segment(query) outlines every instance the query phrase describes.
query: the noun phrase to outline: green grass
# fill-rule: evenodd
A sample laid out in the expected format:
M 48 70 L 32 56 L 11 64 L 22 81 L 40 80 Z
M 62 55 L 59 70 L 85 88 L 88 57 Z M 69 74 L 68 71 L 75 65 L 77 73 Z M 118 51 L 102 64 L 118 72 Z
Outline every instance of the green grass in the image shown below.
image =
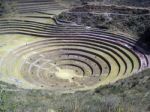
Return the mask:
M 115 83 L 115 84 L 98 88 L 96 89 L 100 91 L 85 91 L 73 93 L 56 93 L 45 90 L 26 90 L 14 91 L 10 91 L 4 90 L 0 92 L 0 104 L 1 102 L 0 110 L 6 112 L 28 111 L 35 112 L 66 112 L 144 112 L 147 110 L 150 103 L 150 92 L 148 88 L 150 88 L 150 84 L 149 86 L 150 80 L 148 79 L 142 84 L 138 83 L 135 87 L 131 88 L 127 86 L 129 85 L 124 85 L 126 81 L 130 81 L 130 83 L 134 83 L 135 81 L 140 82 L 140 80 L 145 80 L 144 76 L 145 77 L 149 76 L 149 72 L 150 70 L 145 70 L 147 71 L 142 72 L 131 77 L 125 80 L 122 80 Z M 13 87 L 15 88 L 15 86 L 10 85 L 6 83 L 1 83 L 1 84 Z M 120 85 L 121 81 L 123 85 Z M 134 78 L 136 77 L 137 79 Z

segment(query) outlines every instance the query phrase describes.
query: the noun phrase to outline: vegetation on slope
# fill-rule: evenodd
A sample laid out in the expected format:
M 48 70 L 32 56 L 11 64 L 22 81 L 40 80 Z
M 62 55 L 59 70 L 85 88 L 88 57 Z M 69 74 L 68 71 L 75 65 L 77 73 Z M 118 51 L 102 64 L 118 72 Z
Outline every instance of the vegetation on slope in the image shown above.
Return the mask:
M 100 87 L 93 91 L 88 91 L 72 93 L 54 93 L 50 91 L 44 90 L 25 90 L 19 89 L 12 85 L 7 84 L 7 88 L 3 89 L 1 89 L 0 96 L 0 105 L 1 103 L 0 110 L 6 112 L 12 111 L 10 112 L 27 112 L 25 111 L 34 112 L 50 112 L 48 111 L 57 112 L 146 112 L 150 111 L 150 84 L 149 86 L 150 80 L 150 76 L 149 74 L 150 70 L 146 70 L 142 72 L 124 80 L 121 80 L 112 85 L 104 86 L 105 87 Z M 12 91 L 8 89 L 9 87 L 13 88 Z M 1 82 L 1 86 L 5 84 Z
M 95 6 L 84 5 L 86 6 L 74 8 L 67 12 L 64 12 L 57 17 L 62 20 L 75 22 L 78 24 L 83 24 L 86 26 L 96 27 L 102 29 L 107 29 L 113 32 L 122 32 L 128 34 L 129 34 L 135 37 L 140 36 L 150 27 L 150 10 L 144 9 L 140 9 L 124 7 L 110 6 Z M 92 7 L 93 8 L 88 8 L 88 7 Z
M 96 90 L 87 91 L 72 93 L 64 93 L 66 94 L 58 93 L 54 93 L 50 91 L 44 90 L 26 90 L 15 87 L 17 86 L 11 85 L 0 81 L 0 111 L 3 112 L 60 112 L 146 112 L 150 111 L 150 70 L 146 70 L 144 71 L 124 80 L 117 81 L 115 84 L 97 88 Z M 62 19 L 82 23 L 89 26 L 103 28 L 116 31 L 120 31 L 125 32 L 143 37 L 147 37 L 144 42 L 148 41 L 146 40 L 149 36 L 150 16 L 148 15 L 125 16 L 117 15 L 111 15 L 107 14 L 96 15 L 89 13 L 86 15 L 81 16 L 80 22 L 78 18 L 79 16 L 72 14 L 72 15 L 64 13 L 58 17 Z M 132 2 L 134 6 L 134 1 L 129 1 L 129 5 Z M 119 1 L 117 4 L 122 2 Z
M 127 6 L 125 5 L 129 6 L 142 7 L 150 7 L 150 1 L 148 0 L 58 0 L 61 1 L 68 3 L 67 2 L 69 3 L 70 1 L 72 5 L 80 5 L 78 4 L 83 5 L 91 3 L 94 4 L 111 5 L 121 5 L 125 6 L 123 5 Z

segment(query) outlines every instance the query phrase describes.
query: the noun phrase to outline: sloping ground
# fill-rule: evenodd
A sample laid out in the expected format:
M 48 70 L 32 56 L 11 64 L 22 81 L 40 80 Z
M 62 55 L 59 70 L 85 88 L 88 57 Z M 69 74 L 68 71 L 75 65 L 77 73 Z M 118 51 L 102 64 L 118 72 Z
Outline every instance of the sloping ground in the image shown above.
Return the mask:
M 113 112 L 120 111 L 125 112 L 132 111 L 134 112 L 149 111 L 149 70 L 142 73 L 141 74 L 139 72 L 150 67 L 150 60 L 149 56 L 140 44 L 136 44 L 137 40 L 126 37 L 122 35 L 118 35 L 94 28 L 80 25 L 60 19 L 55 19 L 53 14 L 49 13 L 57 8 L 59 13 L 62 6 L 55 1 L 50 1 L 46 0 L 40 1 L 29 0 L 25 1 L 21 0 L 7 2 L 9 4 L 15 6 L 14 11 L 18 12 L 13 16 L 9 16 L 10 12 L 2 17 L 0 20 L 0 80 L 3 82 L 0 82 L 0 111 L 28 112 L 53 112 L 57 111 L 72 112 L 70 111 L 93 112 Z M 140 74 L 134 76 L 132 75 L 139 73 Z M 121 79 L 125 79 L 127 80 L 118 81 Z M 46 20 L 52 20 L 52 23 Z M 132 14 L 134 11 L 130 10 Z M 51 5 L 47 5 L 48 2 Z M 39 10 L 39 12 L 35 12 Z
M 5 0 L 7 1 L 2 1 L 1 6 L 3 6 L 5 13 L 11 12 L 20 13 L 26 13 L 41 12 L 46 12 L 50 10 L 52 11 L 55 10 L 64 10 L 65 8 L 64 6 L 60 6 L 62 5 L 54 0 L 41 0 L 43 1 L 39 0 L 36 0 L 36 3 L 35 0 L 25 0 L 27 1 L 21 0 Z
M 142 72 L 124 80 L 119 81 L 113 85 L 106 86 L 96 89 L 96 91 L 91 91 L 77 92 L 73 94 L 65 94 L 51 93 L 50 91 L 42 90 L 29 90 L 13 89 L 15 88 L 15 87 L 9 84 L 6 85 L 9 86 L 5 89 L 1 89 L 0 96 L 1 101 L 0 110 L 2 111 L 27 112 L 25 111 L 34 112 L 52 112 L 71 112 L 75 111 L 82 112 L 92 112 L 90 111 L 99 112 L 149 112 L 150 110 L 150 84 L 149 86 L 150 81 L 149 70 L 147 70 Z M 5 84 L 0 82 L 0 86 Z M 4 88 L 5 87 L 1 86 L 0 87 Z M 10 88 L 14 88 L 12 89 L 8 89 Z
M 30 16 L 27 16 L 31 8 L 31 12 L 36 12 L 37 7 L 42 8 L 50 1 L 37 1 L 36 3 L 30 0 L 25 2 L 23 1 L 18 1 L 14 4 L 16 9 L 21 5 L 25 9 L 28 11 L 22 12 L 22 17 L 16 15 L 12 18 L 5 17 L 1 18 L 0 23 L 1 26 L 0 33 L 3 37 L 1 39 L 5 38 L 4 34 L 8 36 L 15 35 L 26 35 L 28 39 L 23 43 L 19 44 L 18 46 L 14 45 L 14 46 L 8 42 L 9 47 L 4 45 L 2 49 L 3 55 L 1 55 L 1 63 L 0 70 L 2 75 L 1 80 L 7 82 L 14 84 L 21 88 L 33 89 L 44 89 L 64 91 L 71 91 L 93 89 L 101 85 L 106 85 L 114 82 L 120 79 L 125 78 L 144 69 L 149 67 L 149 55 L 145 53 L 144 49 L 141 48 L 140 45 L 136 45 L 136 40 L 132 39 L 119 35 L 112 34 L 95 28 L 86 27 L 66 22 L 60 19 L 51 19 L 55 23 L 41 22 L 44 20 L 37 21 Z M 95 10 L 94 6 L 85 6 L 83 12 L 89 10 L 94 12 L 104 7 L 97 7 Z M 48 17 L 48 13 L 42 12 L 38 12 L 37 16 L 34 15 L 33 17 L 38 19 L 44 16 L 44 15 Z M 149 14 L 148 10 L 136 9 L 138 14 L 141 13 Z M 126 13 L 125 8 L 113 7 L 113 11 L 119 10 Z M 82 6 L 71 10 L 73 14 L 77 11 L 82 10 Z M 50 7 L 53 8 L 60 9 L 52 4 L 56 1 L 51 1 Z M 130 9 L 130 13 L 135 13 L 136 10 Z M 112 6 L 105 6 L 111 10 Z M 35 37 L 36 37 L 40 40 L 35 42 Z M 17 10 L 22 11 L 22 8 Z M 13 2 L 11 0 L 8 4 Z M 48 10 L 54 10 L 52 9 L 45 9 Z
M 0 1 L 0 15 L 1 19 L 10 20 L 10 19 L 21 20 L 28 21 L 28 20 L 36 22 L 51 24 L 55 24 L 54 20 L 53 19 L 54 17 L 63 11 L 64 11 L 68 8 L 63 5 L 55 0 L 46 0 L 40 1 L 42 0 L 37 0 L 36 2 L 33 0 L 25 0 L 27 1 L 21 0 L 6 0 L 4 1 Z
M 53 25 L 40 23 L 31 21 L 11 20 L 1 20 L 0 22 L 1 26 L 0 33 L 4 35 L 5 34 L 22 34 L 27 35 L 48 38 L 43 40 L 31 43 L 27 43 L 24 45 L 10 51 L 6 56 L 1 58 L 1 72 L 3 75 L 1 80 L 9 82 L 11 77 L 13 76 L 15 80 L 11 82 L 22 88 L 28 88 L 58 90 L 64 91 L 73 90 L 78 90 L 91 89 L 96 87 L 100 85 L 104 85 L 115 82 L 115 81 L 129 76 L 139 71 L 149 67 L 149 56 L 144 54 L 144 50 L 138 46 L 135 47 L 136 40 L 131 39 L 124 37 L 120 35 L 116 35 L 96 29 L 88 29 L 82 26 L 66 25 Z
M 148 0 L 131 0 L 133 1 L 129 0 L 59 0 L 57 1 L 63 2 L 70 5 L 75 6 L 86 4 L 95 4 L 99 5 L 97 4 L 106 5 L 111 5 L 126 6 L 131 6 L 134 7 L 132 6 L 137 7 L 145 7 L 149 8 L 150 6 L 150 1 Z
M 148 0 L 131 0 L 133 1 L 129 0 L 95 0 L 98 2 L 104 4 L 106 4 L 111 5 L 109 4 L 113 5 L 111 4 L 118 5 L 129 6 L 142 7 L 150 7 L 150 1 Z M 92 0 L 82 0 L 84 1 L 88 1 L 92 2 Z
M 149 28 L 150 24 L 150 10 L 147 8 L 132 7 L 124 6 L 103 5 L 97 5 L 90 5 L 78 6 L 73 8 L 68 11 L 64 12 L 59 15 L 58 19 L 65 21 L 70 21 L 74 22 L 78 24 L 82 24 L 86 26 L 96 27 L 97 28 L 106 30 L 110 30 L 111 32 L 118 33 L 123 33 L 127 35 L 132 35 L 134 39 L 135 38 L 138 39 L 141 34 L 142 34 Z

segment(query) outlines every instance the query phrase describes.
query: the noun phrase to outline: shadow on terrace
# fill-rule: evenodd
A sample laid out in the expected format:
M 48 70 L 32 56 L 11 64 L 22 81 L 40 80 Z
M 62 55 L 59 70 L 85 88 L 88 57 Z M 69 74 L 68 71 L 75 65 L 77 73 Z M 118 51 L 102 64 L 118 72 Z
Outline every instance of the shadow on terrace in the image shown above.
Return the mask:
M 135 50 L 137 47 L 138 46 L 142 47 L 144 50 L 145 55 L 146 54 L 150 54 L 150 27 L 146 29 L 144 33 L 139 35 L 140 37 L 138 41 L 136 43 L 134 47 Z

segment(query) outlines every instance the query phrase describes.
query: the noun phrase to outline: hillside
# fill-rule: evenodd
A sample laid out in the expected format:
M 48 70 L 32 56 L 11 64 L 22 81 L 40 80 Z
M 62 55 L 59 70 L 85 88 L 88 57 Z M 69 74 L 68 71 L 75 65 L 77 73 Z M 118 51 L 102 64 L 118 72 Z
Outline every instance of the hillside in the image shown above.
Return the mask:
M 149 0 L 67 0 L 0 0 L 0 112 L 150 112 L 150 7 L 149 9 L 150 4 Z
M 109 5 L 111 6 L 103 5 L 86 5 L 84 6 L 76 7 L 72 9 L 67 12 L 62 12 L 64 13 L 60 14 L 58 18 L 65 21 L 70 21 L 75 22 L 78 24 L 83 24 L 86 26 L 96 27 L 96 28 L 109 30 L 115 33 L 121 33 L 128 35 L 128 34 L 132 36 L 130 37 L 134 37 L 137 39 L 141 36 L 139 35 L 143 35 L 146 30 L 150 27 L 150 10 L 148 9 L 137 8 L 133 8 L 125 6 L 121 7 L 122 6 L 117 6 Z
M 149 70 L 147 70 L 142 72 L 124 80 L 117 81 L 115 84 L 102 87 L 98 88 L 94 91 L 85 91 L 73 93 L 59 94 L 61 93 L 53 93 L 50 91 L 44 90 L 46 91 L 38 90 L 24 90 L 15 88 L 11 85 L 7 84 L 7 89 L 6 87 L 2 89 L 0 94 L 1 98 L 1 103 L 0 110 L 3 111 L 11 111 L 18 112 L 22 111 L 23 112 L 27 111 L 34 112 L 40 112 L 42 111 L 47 112 L 51 111 L 58 112 L 89 112 L 93 111 L 98 112 L 149 112 L 150 110 L 150 84 L 149 86 L 150 80 Z M 1 89 L 4 85 L 1 81 L 0 84 Z
M 62 2 L 69 3 L 69 1 L 71 5 L 77 5 L 91 3 L 89 4 L 94 4 L 109 5 L 118 5 L 121 6 L 119 5 L 128 6 L 143 7 L 150 7 L 150 1 L 148 0 L 131 0 L 133 1 L 129 0 L 57 0 Z

